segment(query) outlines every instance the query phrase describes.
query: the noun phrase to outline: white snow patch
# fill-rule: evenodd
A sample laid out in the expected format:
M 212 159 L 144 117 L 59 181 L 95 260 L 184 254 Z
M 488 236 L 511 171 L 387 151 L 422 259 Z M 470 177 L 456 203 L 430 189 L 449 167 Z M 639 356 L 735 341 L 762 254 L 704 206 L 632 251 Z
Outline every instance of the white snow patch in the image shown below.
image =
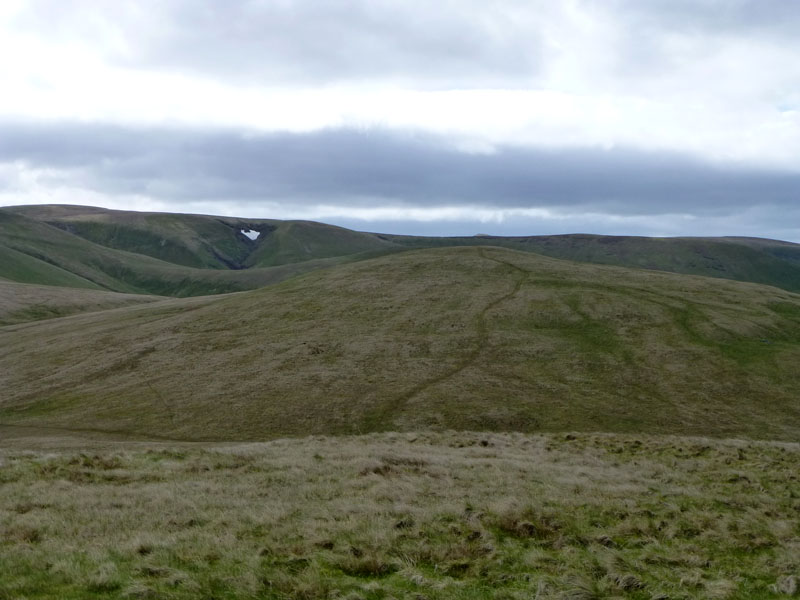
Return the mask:
M 252 240 L 256 240 L 259 236 L 261 232 L 254 230 L 247 230 L 241 229 L 241 233 L 247 237 Z

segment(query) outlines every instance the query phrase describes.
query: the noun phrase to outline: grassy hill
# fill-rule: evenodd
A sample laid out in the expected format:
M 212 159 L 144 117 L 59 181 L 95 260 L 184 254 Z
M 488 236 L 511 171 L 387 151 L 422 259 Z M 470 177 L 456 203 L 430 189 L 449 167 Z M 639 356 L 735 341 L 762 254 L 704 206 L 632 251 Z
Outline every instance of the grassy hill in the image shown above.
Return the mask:
M 471 247 L 406 252 L 311 272 L 274 286 L 229 296 L 179 299 L 0 329 L 0 423 L 109 431 L 184 439 L 263 439 L 275 436 L 448 428 L 538 432 L 566 430 L 667 433 L 797 440 L 800 433 L 800 377 L 800 296 L 770 287 L 715 279 L 568 262 L 505 249 Z
M 0 280 L 0 326 L 60 317 L 82 312 L 92 312 L 136 304 L 146 303 L 165 299 L 160 297 L 137 294 L 124 294 L 95 290 L 88 290 L 65 287 L 32 285 Z
M 362 258 L 359 254 L 321 258 L 269 267 L 255 267 L 246 269 L 212 268 L 196 268 L 152 257 L 146 254 L 111 247 L 91 241 L 69 231 L 69 227 L 59 227 L 41 220 L 26 217 L 13 211 L 2 209 L 0 213 L 0 277 L 12 281 L 35 284 L 90 288 L 121 292 L 179 296 L 207 295 L 239 291 L 265 286 L 306 271 Z M 130 235 L 131 245 L 137 238 L 145 241 L 157 239 L 150 233 L 141 238 L 122 227 Z M 33 207 L 42 210 L 58 211 L 60 207 Z M 179 224 L 184 216 L 167 215 Z M 233 240 L 233 228 L 225 227 Z M 106 216 L 106 211 L 99 211 L 100 216 Z M 130 213 L 138 218 L 142 214 Z
M 119 212 L 83 207 L 44 206 L 0 210 L 0 566 L 0 598 L 344 598 L 515 599 L 667 598 L 764 599 L 797 596 L 800 570 L 797 475 L 800 458 L 800 294 L 798 244 L 746 238 L 660 239 L 576 235 L 520 238 L 420 238 L 360 233 L 316 223 Z M 240 230 L 262 231 L 251 241 Z
M 255 270 L 285 265 L 289 274 L 318 267 L 313 261 L 324 261 L 323 265 L 364 259 L 372 256 L 416 248 L 463 246 L 496 246 L 578 261 L 700 275 L 765 284 L 800 292 L 800 244 L 753 238 L 654 238 L 576 234 L 548 236 L 506 237 L 422 237 L 364 233 L 315 222 L 120 211 L 78 206 L 46 205 L 4 208 L 0 222 L 0 276 L 17 281 L 182 296 L 250 289 L 281 278 L 270 274 L 263 279 L 256 273 L 219 276 L 202 271 Z M 256 230 L 261 234 L 252 241 L 242 231 Z M 17 217 L 16 230 L 9 234 L 10 218 Z M 60 230 L 61 238 L 51 230 Z
M 171 263 L 193 268 L 236 269 L 273 266 L 389 249 L 396 245 L 372 235 L 314 222 L 249 219 L 200 215 L 119 211 L 80 206 L 44 205 L 13 207 L 6 210 L 43 222 L 100 245 L 152 257 Z M 243 231 L 259 231 L 259 236 L 252 241 Z
M 706 276 L 772 285 L 792 291 L 800 291 L 800 244 L 757 238 L 658 238 L 627 236 L 608 236 L 580 234 L 545 236 L 507 237 L 486 236 L 442 238 L 408 236 L 380 235 L 382 239 L 403 246 L 416 248 L 431 247 L 489 245 L 536 253 L 557 258 L 600 264 L 622 266 Z

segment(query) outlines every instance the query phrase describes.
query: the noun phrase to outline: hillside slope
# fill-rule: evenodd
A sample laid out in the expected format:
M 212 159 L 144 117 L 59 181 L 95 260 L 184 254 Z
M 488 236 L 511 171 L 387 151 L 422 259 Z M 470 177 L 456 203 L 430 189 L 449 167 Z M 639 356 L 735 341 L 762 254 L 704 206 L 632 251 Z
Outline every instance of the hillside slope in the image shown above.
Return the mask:
M 164 298 L 139 294 L 125 294 L 103 291 L 78 289 L 67 287 L 33 285 L 0 280 L 0 326 L 60 317 L 83 312 L 91 312 L 137 304 L 153 302 Z
M 321 223 L 197 215 L 119 211 L 83 206 L 45 205 L 8 207 L 1 210 L 36 222 L 40 229 L 30 227 L 24 245 L 17 234 L 16 250 L 52 264 L 48 267 L 17 255 L 0 260 L 0 276 L 21 282 L 91 287 L 93 282 L 107 288 L 110 284 L 87 272 L 84 258 L 76 265 L 64 262 L 63 252 L 45 243 L 52 234 L 47 231 L 56 228 L 74 241 L 61 244 L 91 243 L 92 253 L 102 253 L 101 270 L 114 276 L 122 272 L 123 285 L 116 284 L 108 289 L 172 295 L 192 295 L 249 289 L 260 279 L 253 275 L 223 276 L 224 283 L 197 283 L 216 276 L 188 271 L 181 276 L 191 285 L 164 285 L 163 280 L 181 277 L 177 267 L 199 270 L 246 270 L 304 263 L 310 261 L 347 262 L 406 249 L 459 246 L 495 246 L 585 262 L 707 276 L 765 284 L 800 293 L 800 244 L 756 238 L 656 238 L 578 234 L 516 237 L 420 237 L 358 232 Z M 166 265 L 172 272 L 167 276 L 150 273 Z M 0 254 L 6 236 L 0 214 Z M 70 273 L 92 280 L 79 283 L 69 279 Z M 242 231 L 259 231 L 258 237 L 252 241 Z M 51 265 L 62 267 L 57 273 Z M 96 266 L 99 260 L 87 261 Z
M 359 254 L 323 258 L 274 266 L 234 270 L 225 268 L 197 268 L 168 262 L 147 255 L 104 246 L 42 221 L 26 217 L 13 211 L 0 208 L 0 277 L 16 282 L 107 290 L 119 292 L 179 296 L 209 295 L 252 289 L 271 284 L 303 272 L 361 258 Z
M 325 224 L 305 221 L 286 221 L 187 214 L 151 213 L 102 209 L 93 207 L 61 205 L 7 207 L 12 212 L 51 225 L 99 245 L 144 255 L 181 266 L 208 269 L 240 269 L 254 267 L 268 267 L 326 258 L 392 249 L 396 245 L 372 235 Z M 253 241 L 243 231 L 255 231 L 259 234 Z
M 229 296 L 175 300 L 0 329 L 0 423 L 126 432 L 183 439 L 263 439 L 275 436 L 439 428 L 539 431 L 576 430 L 696 434 L 797 440 L 800 435 L 800 376 L 800 296 L 769 287 L 714 279 L 567 262 L 503 249 L 470 247 L 412 251 L 308 273 L 275 286 Z
M 485 245 L 504 247 L 511 249 L 537 253 L 557 258 L 608 265 L 631 267 L 713 277 L 771 285 L 800 293 L 800 244 L 767 239 L 727 237 L 717 238 L 658 238 L 627 236 L 611 236 L 580 234 L 565 235 L 509 237 L 486 236 L 441 238 L 383 235 L 379 236 L 398 245 L 414 248 Z

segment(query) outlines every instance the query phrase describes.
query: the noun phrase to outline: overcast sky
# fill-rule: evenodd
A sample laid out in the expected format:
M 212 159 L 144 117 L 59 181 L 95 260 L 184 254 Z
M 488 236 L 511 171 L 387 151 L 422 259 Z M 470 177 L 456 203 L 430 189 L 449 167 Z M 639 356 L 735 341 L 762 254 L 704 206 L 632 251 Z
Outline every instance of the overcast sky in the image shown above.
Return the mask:
M 429 2 L 413 0 L 169 0 L 1 0 L 0 5 L 0 205 L 51 203 L 87 204 L 121 209 L 208 213 L 252 217 L 315 219 L 363 230 L 446 235 L 484 233 L 513 235 L 580 232 L 649 235 L 749 235 L 800 241 L 800 2 L 785 0 L 448 0 Z

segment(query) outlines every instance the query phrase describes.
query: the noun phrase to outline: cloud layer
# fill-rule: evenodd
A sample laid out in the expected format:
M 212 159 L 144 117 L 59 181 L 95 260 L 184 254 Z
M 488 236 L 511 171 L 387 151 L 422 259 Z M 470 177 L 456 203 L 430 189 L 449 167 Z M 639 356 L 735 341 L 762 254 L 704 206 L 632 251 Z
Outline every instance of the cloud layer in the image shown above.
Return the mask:
M 330 2 L 234 0 L 227 2 L 129 0 L 103 4 L 87 0 L 11 0 L 0 8 L 0 74 L 6 93 L 0 95 L 0 204 L 58 201 L 224 213 L 299 216 L 412 227 L 493 224 L 495 234 L 524 226 L 532 230 L 663 233 L 744 233 L 800 240 L 800 226 L 791 221 L 800 189 L 800 5 L 782 0 L 629 0 L 548 2 L 544 0 L 454 1 L 335 0 Z
M 499 221 L 516 216 L 551 218 L 568 214 L 608 215 L 622 220 L 680 215 L 735 220 L 752 209 L 754 199 L 785 216 L 796 208 L 800 175 L 766 170 L 725 168 L 693 158 L 666 152 L 647 153 L 628 149 L 577 149 L 555 150 L 521 147 L 500 147 L 490 154 L 464 152 L 443 138 L 423 133 L 342 129 L 312 132 L 255 134 L 231 130 L 147 129 L 100 125 L 15 123 L 0 127 L 0 161 L 17 165 L 17 187 L 6 184 L 6 194 L 13 197 L 36 188 L 71 190 L 76 195 L 149 198 L 182 211 L 199 205 L 214 206 L 233 200 L 250 215 L 278 208 L 287 216 L 299 216 L 338 206 L 339 216 L 386 221 L 406 215 L 415 220 L 466 218 L 472 210 L 476 221 Z

